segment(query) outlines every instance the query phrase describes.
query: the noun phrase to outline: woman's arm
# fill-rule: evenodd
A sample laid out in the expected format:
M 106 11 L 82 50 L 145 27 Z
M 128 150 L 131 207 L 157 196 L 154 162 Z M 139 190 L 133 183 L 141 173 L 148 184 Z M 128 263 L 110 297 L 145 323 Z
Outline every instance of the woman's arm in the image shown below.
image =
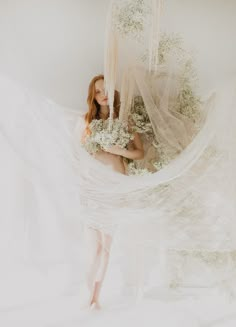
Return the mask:
M 108 149 L 105 151 L 113 154 L 122 156 L 126 158 L 134 160 L 138 160 L 143 159 L 144 155 L 144 151 L 142 142 L 138 133 L 135 133 L 134 136 L 133 145 L 133 149 L 124 149 L 118 146 L 113 146 Z
M 87 135 L 86 131 L 84 128 L 82 135 L 81 136 L 81 140 L 80 140 L 83 145 L 85 143 L 85 139 Z

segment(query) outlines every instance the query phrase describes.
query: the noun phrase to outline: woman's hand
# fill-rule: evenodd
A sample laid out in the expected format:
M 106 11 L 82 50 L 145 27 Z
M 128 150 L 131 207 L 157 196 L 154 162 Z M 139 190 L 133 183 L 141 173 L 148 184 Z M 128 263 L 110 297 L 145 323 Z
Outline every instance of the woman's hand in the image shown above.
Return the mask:
M 112 154 L 117 155 L 123 156 L 124 154 L 124 149 L 117 145 L 113 145 L 115 146 L 112 146 L 109 148 L 104 149 L 104 151 Z
M 112 146 L 109 148 L 103 150 L 105 151 L 112 154 L 122 156 L 128 159 L 136 160 L 140 160 L 144 158 L 144 152 L 143 145 L 139 136 L 138 133 L 135 133 L 134 136 L 133 144 L 133 148 L 131 149 L 124 149 L 117 145 Z

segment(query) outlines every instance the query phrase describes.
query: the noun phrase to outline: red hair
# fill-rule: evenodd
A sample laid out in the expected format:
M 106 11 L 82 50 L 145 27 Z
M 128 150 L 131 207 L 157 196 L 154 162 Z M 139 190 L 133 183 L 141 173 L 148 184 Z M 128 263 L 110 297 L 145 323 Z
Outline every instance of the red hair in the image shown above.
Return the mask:
M 100 106 L 96 100 L 95 98 L 96 92 L 95 87 L 95 83 L 99 80 L 104 80 L 104 75 L 100 74 L 100 75 L 95 76 L 91 81 L 89 85 L 87 98 L 88 110 L 85 116 L 86 127 L 85 132 L 86 134 L 90 134 L 89 125 L 94 119 L 99 119 L 99 116 Z M 114 105 L 113 103 L 114 109 L 114 118 L 118 118 L 119 116 L 120 102 L 119 92 L 115 90 L 114 99 Z

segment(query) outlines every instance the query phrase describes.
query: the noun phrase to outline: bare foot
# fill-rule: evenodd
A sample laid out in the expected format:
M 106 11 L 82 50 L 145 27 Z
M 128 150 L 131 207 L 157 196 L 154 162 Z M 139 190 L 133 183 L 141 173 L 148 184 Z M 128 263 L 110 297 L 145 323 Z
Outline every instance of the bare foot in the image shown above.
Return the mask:
M 94 301 L 96 302 L 92 302 L 90 305 L 90 310 L 100 310 L 101 308 L 101 306 L 98 302 Z

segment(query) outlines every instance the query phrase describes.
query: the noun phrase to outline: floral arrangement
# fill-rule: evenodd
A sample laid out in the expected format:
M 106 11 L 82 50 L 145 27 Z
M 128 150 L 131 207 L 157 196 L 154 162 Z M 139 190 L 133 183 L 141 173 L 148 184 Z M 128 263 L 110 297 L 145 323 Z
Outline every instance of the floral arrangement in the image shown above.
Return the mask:
M 134 161 L 130 161 L 128 164 L 127 174 L 130 175 L 136 175 L 141 176 L 149 174 L 151 174 L 151 173 L 148 169 L 144 168 L 140 168 L 136 167 L 135 163 Z
M 161 33 L 161 36 L 158 49 L 158 59 L 160 64 L 161 64 L 165 63 L 167 58 L 170 54 L 172 55 L 180 62 L 185 59 L 187 55 L 189 58 L 189 55 L 183 47 L 183 40 L 181 36 L 179 34 L 175 33 L 168 34 L 166 33 Z
M 132 133 L 133 132 L 129 132 L 128 125 L 126 122 L 121 121 L 117 118 L 111 121 L 109 119 L 105 120 L 99 119 L 95 119 L 89 124 L 89 128 L 92 134 L 86 136 L 85 141 L 83 145 L 86 150 L 90 153 L 93 154 L 100 150 L 106 150 L 112 146 L 117 145 L 122 148 L 126 148 L 128 144 L 134 137 Z
M 199 109 L 201 104 L 201 101 L 199 97 L 194 93 L 193 88 L 193 84 L 195 80 L 195 72 L 193 66 L 192 60 L 188 60 L 184 65 L 183 70 L 182 68 L 182 73 L 180 76 L 180 91 L 175 106 L 175 110 L 180 113 L 192 120 L 196 125 L 197 127 L 197 125 L 200 120 L 201 114 Z
M 195 94 L 194 90 L 195 86 L 196 88 L 197 76 L 193 63 L 192 55 L 186 51 L 183 47 L 183 39 L 177 34 L 171 33 L 173 34 L 162 33 L 159 45 L 158 53 L 159 61 L 161 64 L 165 63 L 168 56 L 170 55 L 176 59 L 178 63 L 181 68 L 179 77 L 180 87 L 180 91 L 175 105 L 174 110 L 184 115 L 190 119 L 195 123 L 200 119 L 200 113 L 199 108 L 201 104 L 200 98 Z
M 136 40 L 141 41 L 141 33 L 144 28 L 144 21 L 148 13 L 150 13 L 150 8 L 146 5 L 144 0 L 135 0 L 129 1 L 125 0 L 120 0 L 119 2 L 113 4 L 113 25 L 117 30 L 122 37 L 131 36 Z
M 206 275 L 209 268 L 215 272 L 215 275 L 217 275 L 217 271 L 221 271 L 223 269 L 227 266 L 228 270 L 235 269 L 236 265 L 236 251 L 222 251 L 222 252 L 215 250 L 211 251 L 207 251 L 203 249 L 195 249 L 181 250 L 169 249 L 167 253 L 169 263 L 167 268 L 169 272 L 170 284 L 170 288 L 176 288 L 184 283 L 184 273 L 187 273 L 186 269 L 188 266 L 188 261 L 191 260 L 204 264 L 205 270 Z M 231 286 L 230 294 L 229 295 L 235 298 L 235 294 Z M 224 280 L 221 281 L 223 282 L 219 282 L 219 287 L 223 286 Z
M 197 79 L 191 54 L 186 51 L 183 47 L 183 39 L 177 34 L 172 34 L 162 33 L 157 53 L 160 64 L 164 64 L 167 60 L 168 56 L 173 56 L 178 63 L 179 67 L 179 92 L 175 102 L 171 110 L 184 116 L 190 120 L 194 124 L 196 132 L 198 130 L 201 119 L 201 110 L 200 112 L 201 101 L 195 92 L 195 88 Z M 130 110 L 129 120 L 134 131 L 144 135 L 147 140 L 156 150 L 156 160 L 152 162 L 152 164 L 156 172 L 161 169 L 169 163 L 173 158 L 173 153 L 170 153 L 167 149 L 154 133 L 152 127 L 149 117 L 146 110 L 144 102 L 141 96 L 135 96 Z M 144 172 L 140 167 L 139 162 L 134 162 L 131 167 L 132 174 L 138 174 L 142 175 Z M 142 58 L 145 62 L 147 59 L 147 53 Z M 138 171 L 135 173 L 135 169 Z
M 132 103 L 129 119 L 129 123 L 132 127 L 134 132 L 151 136 L 153 136 L 153 131 L 151 123 L 148 115 L 146 111 L 142 96 L 135 96 L 133 100 L 133 105 Z

